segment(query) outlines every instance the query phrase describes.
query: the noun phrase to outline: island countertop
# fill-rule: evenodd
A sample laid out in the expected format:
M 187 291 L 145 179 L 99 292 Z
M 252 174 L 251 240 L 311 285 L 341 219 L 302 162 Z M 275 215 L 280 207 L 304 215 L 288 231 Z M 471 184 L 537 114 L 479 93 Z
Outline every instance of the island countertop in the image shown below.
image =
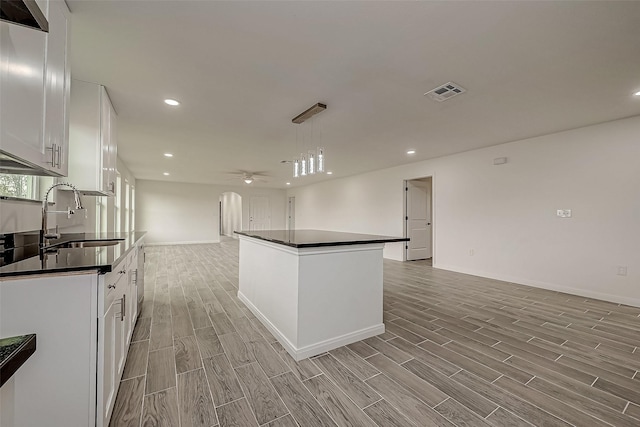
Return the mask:
M 239 235 L 254 238 L 296 248 L 308 248 L 330 246 L 357 245 L 362 244 L 387 243 L 409 241 L 409 238 L 374 235 L 321 230 L 304 229 L 300 230 L 274 230 L 252 231 L 234 231 Z
M 70 233 L 62 234 L 61 238 L 49 241 L 51 250 L 47 251 L 40 251 L 37 245 L 37 233 L 33 237 L 31 233 L 21 233 L 22 240 L 30 242 L 35 239 L 36 244 L 30 244 L 16 249 L 6 248 L 2 249 L 2 258 L 7 261 L 5 265 L 0 266 L 0 279 L 4 277 L 19 276 L 37 274 L 64 273 L 93 270 L 100 274 L 110 272 L 117 263 L 133 249 L 146 232 L 116 233 Z M 56 248 L 55 245 L 70 242 L 86 240 L 117 240 L 121 240 L 118 244 L 111 246 L 88 247 L 80 248 Z M 8 235 L 3 235 L 5 240 L 10 240 Z
M 0 387 L 6 383 L 12 376 L 26 361 L 36 350 L 36 334 L 26 335 L 0 339 Z

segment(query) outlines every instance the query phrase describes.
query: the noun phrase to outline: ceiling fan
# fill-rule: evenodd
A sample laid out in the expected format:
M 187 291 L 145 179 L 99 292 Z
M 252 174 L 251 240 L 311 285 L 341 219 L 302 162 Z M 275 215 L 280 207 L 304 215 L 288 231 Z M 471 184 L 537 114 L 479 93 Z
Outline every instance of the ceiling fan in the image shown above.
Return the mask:
M 271 177 L 267 173 L 267 171 L 255 171 L 235 170 L 237 171 L 227 172 L 225 173 L 234 177 L 229 180 L 234 180 L 239 178 L 243 180 L 246 184 L 250 184 L 256 181 L 260 181 L 264 182 L 268 181 L 267 177 Z

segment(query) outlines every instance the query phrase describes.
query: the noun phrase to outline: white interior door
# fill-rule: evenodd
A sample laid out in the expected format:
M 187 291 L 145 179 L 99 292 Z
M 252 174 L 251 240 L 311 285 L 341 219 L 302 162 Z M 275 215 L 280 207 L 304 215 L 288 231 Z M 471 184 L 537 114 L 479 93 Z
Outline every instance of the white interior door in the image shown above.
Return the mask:
M 417 180 L 407 181 L 407 197 L 406 201 L 407 205 L 407 235 L 410 239 L 407 245 L 407 260 L 427 259 L 432 257 L 432 231 L 430 185 L 430 181 Z
M 270 229 L 270 213 L 269 198 L 265 196 L 253 196 L 250 200 L 249 225 L 251 231 L 258 231 Z
M 295 197 L 289 197 L 288 200 L 288 216 L 287 220 L 288 226 L 288 230 L 295 230 Z

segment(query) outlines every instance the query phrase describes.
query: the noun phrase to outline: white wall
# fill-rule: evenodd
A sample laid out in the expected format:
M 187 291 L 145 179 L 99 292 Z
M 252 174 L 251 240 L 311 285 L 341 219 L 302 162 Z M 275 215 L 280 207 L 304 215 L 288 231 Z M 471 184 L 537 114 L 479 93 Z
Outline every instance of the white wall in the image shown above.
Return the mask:
M 41 203 L 9 200 L 0 200 L 0 233 L 9 233 L 36 230 L 40 229 L 41 225 Z
M 640 306 L 640 192 L 640 143 L 640 116 L 501 145 L 289 190 L 287 194 L 296 197 L 296 228 L 314 228 L 402 236 L 403 232 L 403 180 L 433 175 L 434 266 L 440 268 Z M 385 257 L 402 260 L 402 244 L 393 244 L 385 248 Z M 572 209 L 573 217 L 565 220 L 556 216 L 556 209 Z M 628 266 L 628 276 L 616 276 L 617 266 Z M 508 164 L 493 166 L 493 158 L 508 157 Z
M 225 192 L 220 197 L 220 201 L 222 205 L 222 228 L 222 235 L 236 238 L 234 231 L 242 229 L 242 197 L 238 194 L 234 192 Z
M 149 244 L 180 244 L 200 242 L 219 242 L 219 198 L 224 192 L 232 191 L 242 196 L 242 229 L 249 229 L 249 201 L 252 196 L 261 195 L 269 197 L 270 203 L 272 229 L 285 229 L 285 219 L 286 191 L 245 186 L 226 186 L 170 182 L 164 181 L 137 180 L 136 191 L 137 202 L 136 213 L 136 229 L 148 232 L 145 241 Z

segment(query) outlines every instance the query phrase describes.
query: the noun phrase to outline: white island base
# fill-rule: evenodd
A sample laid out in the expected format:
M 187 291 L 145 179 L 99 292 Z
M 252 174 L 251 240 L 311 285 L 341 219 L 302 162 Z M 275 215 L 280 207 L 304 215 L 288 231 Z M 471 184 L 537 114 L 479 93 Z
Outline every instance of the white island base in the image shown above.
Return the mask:
M 336 246 L 303 247 L 298 248 L 240 235 L 239 267 L 239 288 L 238 297 L 273 334 L 296 361 L 309 357 L 367 338 L 384 333 L 383 314 L 383 243 L 373 243 Z

